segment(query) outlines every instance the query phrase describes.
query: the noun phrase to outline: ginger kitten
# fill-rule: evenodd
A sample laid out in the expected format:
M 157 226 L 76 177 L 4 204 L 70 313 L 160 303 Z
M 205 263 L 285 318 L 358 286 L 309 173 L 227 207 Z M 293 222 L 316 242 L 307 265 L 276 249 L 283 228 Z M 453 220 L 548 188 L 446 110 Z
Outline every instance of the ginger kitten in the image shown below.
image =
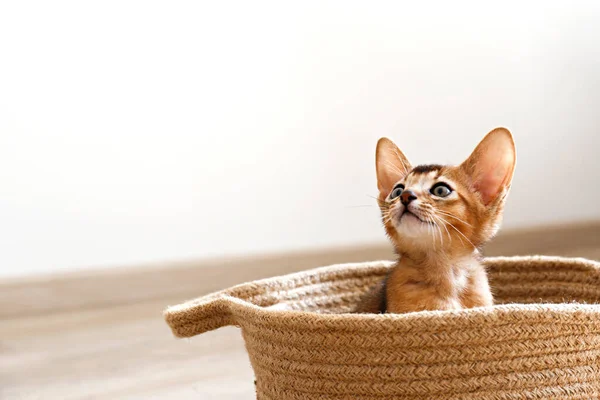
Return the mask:
M 516 162 L 516 151 L 511 133 L 506 128 L 497 128 L 486 135 L 466 161 L 458 166 L 422 165 L 413 168 L 398 147 L 390 139 L 382 138 L 377 142 L 376 163 L 379 203 L 386 232 L 400 258 L 384 280 L 370 290 L 359 303 L 356 311 L 364 313 L 402 313 L 426 310 L 450 310 L 493 305 L 493 299 L 479 250 L 499 229 L 504 205 L 511 183 Z

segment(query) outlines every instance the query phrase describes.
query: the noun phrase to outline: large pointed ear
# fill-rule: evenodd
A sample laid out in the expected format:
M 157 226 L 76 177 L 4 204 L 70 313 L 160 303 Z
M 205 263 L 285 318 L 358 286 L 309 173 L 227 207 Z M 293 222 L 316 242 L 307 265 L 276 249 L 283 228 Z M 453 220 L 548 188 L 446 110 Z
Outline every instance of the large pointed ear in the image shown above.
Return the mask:
M 480 142 L 468 159 L 462 163 L 460 167 L 471 178 L 472 189 L 479 193 L 485 205 L 489 205 L 510 188 L 516 162 L 516 151 L 512 135 L 506 128 L 496 128 L 487 134 L 484 139 Z
M 396 183 L 408 174 L 412 168 L 408 160 L 396 145 L 389 138 L 380 138 L 377 144 L 376 153 L 376 162 L 377 182 L 379 191 L 386 196 L 393 188 Z

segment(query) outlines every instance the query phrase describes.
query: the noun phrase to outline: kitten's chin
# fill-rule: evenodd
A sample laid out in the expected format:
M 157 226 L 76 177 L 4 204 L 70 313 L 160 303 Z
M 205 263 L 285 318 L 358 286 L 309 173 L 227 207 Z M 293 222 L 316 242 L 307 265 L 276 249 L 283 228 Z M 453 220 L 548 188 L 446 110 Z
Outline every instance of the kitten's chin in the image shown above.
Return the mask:
M 400 219 L 399 221 L 395 221 L 394 226 L 399 235 L 412 238 L 421 238 L 427 239 L 431 237 L 431 229 L 428 224 L 422 221 L 417 217 L 410 213 L 405 213 Z

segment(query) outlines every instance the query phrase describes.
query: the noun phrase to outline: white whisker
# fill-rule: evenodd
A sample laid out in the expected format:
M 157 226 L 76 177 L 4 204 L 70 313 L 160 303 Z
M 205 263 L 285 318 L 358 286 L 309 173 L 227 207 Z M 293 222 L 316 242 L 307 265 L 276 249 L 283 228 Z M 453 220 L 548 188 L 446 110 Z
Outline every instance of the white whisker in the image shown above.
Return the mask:
M 428 234 L 433 237 L 433 244 L 434 252 L 436 252 L 436 239 L 435 232 L 432 233 L 432 228 L 430 223 L 425 224 L 427 225 Z
M 452 240 L 452 238 L 450 234 L 448 229 L 447 228 L 446 224 L 442 222 L 443 226 L 447 233 L 447 235 L 450 241 Z
M 439 234 L 441 248 L 443 249 L 444 245 L 443 235 L 442 234 L 438 224 L 437 223 L 433 218 L 429 219 L 431 220 L 437 232 L 437 234 Z
M 456 230 L 457 234 L 458 233 L 468 241 L 473 247 L 474 248 L 476 248 L 476 246 L 459 230 L 452 224 L 443 218 L 441 217 L 437 217 L 439 218 L 443 221 L 447 223 L 451 227 Z M 461 241 L 462 243 L 462 238 Z
M 445 212 L 446 211 L 437 210 L 437 212 L 441 214 L 455 219 L 463 223 L 464 224 L 469 226 L 472 227 L 472 225 L 465 221 L 459 218 L 452 214 Z
M 445 229 L 449 239 L 451 242 L 451 235 L 450 235 L 448 230 L 445 224 L 442 223 L 444 228 Z M 440 221 L 438 217 L 434 214 L 432 214 L 432 217 L 436 219 L 438 221 Z M 436 226 L 437 225 L 440 232 L 442 235 L 441 230 L 439 227 L 439 223 L 436 222 Z
M 385 225 L 392 220 L 393 216 L 390 210 L 386 210 L 385 212 L 382 212 L 382 220 L 384 225 Z

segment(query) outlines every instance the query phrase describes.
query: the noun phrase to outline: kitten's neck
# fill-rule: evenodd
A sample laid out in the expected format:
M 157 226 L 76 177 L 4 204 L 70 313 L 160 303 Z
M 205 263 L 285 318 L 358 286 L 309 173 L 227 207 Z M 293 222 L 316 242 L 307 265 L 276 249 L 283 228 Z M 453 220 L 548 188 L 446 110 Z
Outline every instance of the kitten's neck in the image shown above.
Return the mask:
M 396 246 L 395 251 L 401 261 L 403 259 L 415 264 L 425 264 L 442 265 L 447 264 L 453 261 L 457 261 L 465 259 L 473 258 L 477 260 L 481 257 L 479 250 L 473 247 L 467 248 L 464 247 L 451 249 L 418 249 L 414 247 L 409 250 L 411 251 L 403 251 Z
M 453 280 L 456 276 L 464 274 L 468 275 L 470 271 L 481 266 L 481 253 L 476 249 L 468 251 L 462 251 L 453 253 L 443 252 L 411 252 L 399 253 L 399 258 L 396 265 L 402 268 L 409 268 L 417 272 L 422 280 L 431 284 L 442 285 L 449 279 Z

